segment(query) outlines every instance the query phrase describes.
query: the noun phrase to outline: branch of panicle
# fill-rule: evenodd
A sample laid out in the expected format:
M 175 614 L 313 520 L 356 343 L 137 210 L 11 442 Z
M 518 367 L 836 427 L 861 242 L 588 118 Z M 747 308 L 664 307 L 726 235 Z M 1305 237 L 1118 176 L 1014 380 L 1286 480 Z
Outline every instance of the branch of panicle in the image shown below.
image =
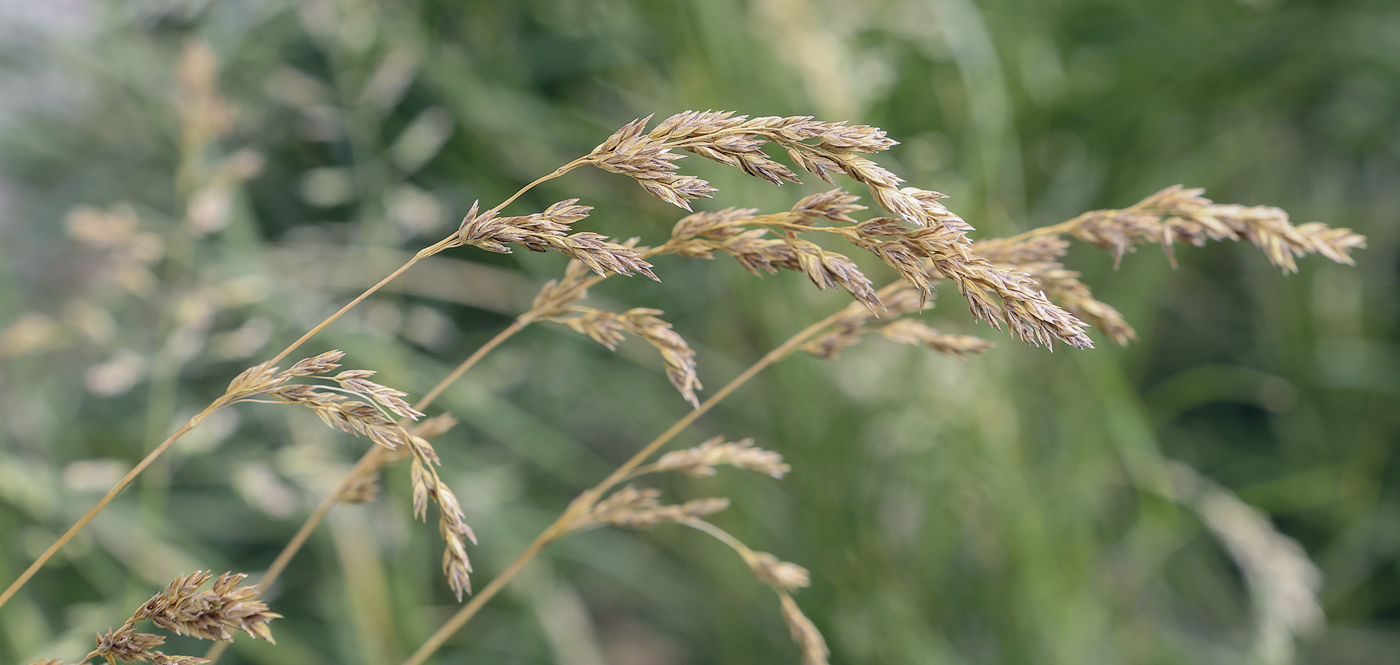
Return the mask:
M 301 405 L 310 408 L 329 426 L 357 436 L 364 435 L 389 451 L 405 451 L 412 457 L 411 472 L 414 516 L 425 519 L 429 499 L 439 507 L 439 531 L 446 544 L 442 566 L 451 588 L 459 600 L 470 588 L 471 565 L 465 549 L 467 541 L 476 543 L 476 536 L 466 523 L 459 501 L 436 471 L 441 460 L 427 438 L 410 433 L 393 416 L 416 419 L 424 415 L 402 399 L 407 394 L 367 380 L 375 372 L 367 370 L 349 370 L 332 375 L 345 353 L 334 350 L 300 361 L 283 372 L 265 362 L 245 371 L 231 382 L 228 392 L 233 402 L 250 401 L 264 397 L 280 403 Z M 363 486 L 367 481 L 358 474 L 338 493 L 351 497 L 368 491 Z M 320 378 L 338 385 L 332 386 L 290 382 L 293 378 Z
M 1006 238 L 978 241 L 973 249 L 995 265 L 1027 272 L 1053 298 L 1069 312 L 1097 326 L 1121 346 L 1137 339 L 1137 334 L 1116 309 L 1095 299 L 1089 288 L 1079 280 L 1080 273 L 1066 269 L 1061 260 L 1069 245 L 1061 236 L 1071 236 L 1112 252 L 1116 267 L 1124 254 L 1143 244 L 1159 244 L 1175 267 L 1174 244 L 1179 243 L 1201 246 L 1212 240 L 1247 240 L 1262 249 L 1270 262 L 1287 273 L 1298 272 L 1296 259 L 1309 254 L 1320 254 L 1340 264 L 1353 265 L 1351 250 L 1366 247 L 1366 238 L 1345 228 L 1334 228 L 1315 222 L 1293 227 L 1286 212 L 1276 207 L 1217 204 L 1202 196 L 1204 190 L 1172 186 L 1153 194 L 1126 209 L 1091 211 L 1065 222 Z
M 1029 343 L 1050 346 L 1056 339 L 1081 349 L 1093 346 L 1083 329 L 1086 324 L 1049 301 L 1028 274 L 1000 269 L 973 253 L 965 233 L 973 228 L 939 202 L 943 195 L 915 188 L 900 188 L 903 179 L 858 153 L 880 152 L 896 144 L 877 128 L 818 121 L 808 116 L 750 118 L 729 112 L 687 111 L 663 120 L 653 131 L 643 134 L 650 117 L 629 123 L 584 158 L 599 168 L 630 176 L 657 197 L 689 210 L 689 200 L 709 196 L 715 189 L 699 178 L 677 173 L 677 149 L 692 152 L 778 184 L 798 181 L 796 173 L 768 157 L 761 148 L 770 142 L 781 146 L 798 167 L 832 183 L 832 174 L 846 175 L 867 186 L 877 204 L 914 228 L 898 229 L 887 223 L 865 229 L 896 237 L 889 241 L 856 231 L 855 240 L 910 276 L 912 258 L 928 259 L 939 276 L 949 279 L 963 293 L 974 316 L 998 328 L 1007 323 L 1013 335 Z M 860 299 L 869 295 L 868 281 L 860 283 L 853 262 L 794 237 L 786 238 L 784 251 L 752 232 L 731 238 L 730 243 L 744 244 L 744 254 L 757 259 L 750 270 L 795 263 L 821 287 L 843 285 Z
M 202 665 L 210 661 L 198 657 L 166 654 L 154 649 L 164 643 L 164 636 L 136 631 L 135 624 L 147 620 L 178 635 L 188 635 L 199 639 L 229 642 L 234 639 L 229 629 L 243 632 L 254 638 L 274 643 L 268 622 L 282 616 L 270 611 L 266 603 L 258 599 L 258 589 L 255 585 L 238 586 L 248 575 L 226 573 L 217 578 L 209 591 L 198 591 L 213 576 L 202 570 L 189 575 L 177 577 L 160 593 L 153 596 L 135 611 L 120 628 L 97 635 L 97 646 L 80 661 L 80 665 L 96 658 L 101 658 L 111 665 L 117 662 L 149 662 L 155 665 Z M 45 659 L 29 665 L 63 665 L 59 659 Z

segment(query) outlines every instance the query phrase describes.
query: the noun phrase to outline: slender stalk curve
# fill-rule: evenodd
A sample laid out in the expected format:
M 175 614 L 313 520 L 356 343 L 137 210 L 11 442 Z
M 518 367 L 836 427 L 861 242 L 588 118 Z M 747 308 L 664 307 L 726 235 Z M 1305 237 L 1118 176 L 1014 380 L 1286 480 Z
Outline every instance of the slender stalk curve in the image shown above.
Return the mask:
M 501 203 L 489 210 L 488 213 L 495 213 L 500 211 L 526 192 L 545 182 L 559 177 L 578 167 L 590 162 L 590 157 L 580 157 L 558 168 L 549 174 L 545 175 L 526 185 Z
M 484 356 L 509 338 L 532 323 L 534 318 L 529 311 L 514 320 L 510 326 L 503 330 L 479 348 L 445 377 L 418 401 L 414 406 L 414 410 L 423 411 L 453 383 L 478 362 Z
M 420 260 L 438 253 L 451 246 L 455 236 L 450 236 L 419 252 L 402 266 L 337 311 L 271 359 L 270 364 L 274 364 L 281 360 L 365 299 L 401 275 Z M 498 212 L 528 191 L 542 183 L 556 178 L 588 162 L 588 157 L 576 159 L 552 172 L 522 187 L 504 201 L 491 209 L 491 212 Z
M 802 330 L 768 353 L 708 398 L 696 409 L 688 413 L 636 453 L 630 459 L 597 485 L 581 493 L 560 516 L 533 541 L 530 546 L 431 636 L 420 647 L 403 665 L 420 665 L 468 621 L 548 544 L 567 534 L 568 525 L 579 515 L 587 513 L 606 491 L 627 478 L 632 471 L 702 415 L 764 369 L 784 358 L 813 336 L 838 320 L 845 312 L 845 308 Z
M 339 501 L 339 498 L 353 481 L 366 471 L 378 448 L 371 448 L 361 457 L 336 488 L 326 496 L 273 561 L 258 582 L 259 588 L 266 590 L 276 581 L 294 556 L 304 545 L 314 531 Z M 458 378 L 483 358 L 486 354 L 529 325 L 534 320 L 523 315 L 480 347 L 414 405 L 415 410 L 422 411 Z M 203 657 L 213 663 L 226 651 L 230 643 L 221 641 L 214 644 Z
M 705 520 L 692 518 L 679 521 L 679 523 L 704 532 L 719 540 L 745 557 L 746 559 L 754 554 L 753 550 L 730 534 Z
M 49 560 L 70 540 L 82 529 L 145 469 L 177 440 L 204 420 L 216 410 L 227 404 L 224 398 L 220 398 L 180 427 L 149 453 L 132 469 L 126 474 L 83 516 L 61 536 L 22 573 L 0 596 L 0 606 L 4 605 Z
M 342 307 L 306 333 L 271 359 L 268 364 L 274 364 L 280 361 L 368 297 L 404 273 L 420 260 L 441 251 L 447 247 L 453 237 L 449 237 L 429 247 L 421 250 L 400 267 Z
M 493 597 L 507 584 L 548 544 L 562 535 L 561 518 L 540 534 L 520 556 L 483 588 L 479 591 L 450 619 L 423 643 L 403 665 L 420 665 L 439 648 L 453 634 L 467 622 Z
M 1005 238 L 1004 241 L 1010 243 L 1046 235 L 1058 235 L 1068 232 L 1081 223 L 1088 213 L 1054 225 L 1037 228 Z
M 0 595 L 0 606 L 4 605 L 27 581 L 118 494 L 177 440 L 204 420 L 209 414 L 227 404 L 224 395 L 181 427 L 152 451 L 114 486 L 97 504 L 54 543 Z M 422 259 L 438 253 L 451 246 L 454 236 L 450 236 L 418 252 L 400 267 L 342 307 L 269 360 L 268 365 L 279 362 L 367 298 L 401 275 Z M 588 158 L 579 158 L 528 184 L 493 209 L 498 211 L 538 184 L 558 177 L 586 163 Z M 309 533 L 331 508 L 339 492 L 326 499 L 303 528 L 307 530 L 307 534 L 297 533 L 301 540 L 279 554 L 279 560 L 285 555 L 288 560 L 308 537 Z M 437 386 L 423 402 L 424 406 L 483 355 L 484 351 L 480 350 L 456 369 L 452 375 Z M 491 349 L 505 339 L 499 336 L 487 343 Z M 507 329 L 512 335 L 527 323 Z
M 813 336 L 836 322 L 845 312 L 845 308 L 803 329 L 772 350 L 704 401 L 700 407 L 688 413 L 639 451 L 589 492 L 593 493 L 594 499 L 628 477 L 631 471 L 643 463 L 658 450 L 697 419 L 764 369 L 786 357 Z
M 202 411 L 183 425 L 156 447 L 106 493 L 98 503 L 31 564 L 0 596 L 0 608 L 49 560 L 73 537 L 79 532 L 113 499 L 177 440 L 204 420 L 214 411 L 230 403 L 226 394 L 217 399 Z M 354 299 L 301 337 L 270 360 L 268 364 L 277 363 L 352 308 L 406 271 L 421 259 L 441 251 L 447 247 L 452 238 L 449 237 L 421 251 L 392 273 Z
M 258 584 L 265 590 L 278 578 L 290 561 L 333 508 L 348 485 L 364 472 L 375 452 L 373 448 L 364 454 L 333 492 L 327 495 L 265 571 Z M 526 312 L 477 350 L 429 391 L 415 406 L 415 410 L 422 411 L 444 391 L 489 352 L 534 321 L 534 317 Z M 353 307 L 400 275 L 419 260 L 438 253 L 451 246 L 454 236 L 450 236 L 418 252 L 412 259 L 307 333 L 272 359 L 272 363 L 279 361 Z M 544 182 L 558 177 L 590 161 L 583 156 L 524 186 L 489 212 L 498 212 L 529 190 Z M 220 641 L 213 645 L 204 657 L 213 664 L 228 649 L 228 643 Z

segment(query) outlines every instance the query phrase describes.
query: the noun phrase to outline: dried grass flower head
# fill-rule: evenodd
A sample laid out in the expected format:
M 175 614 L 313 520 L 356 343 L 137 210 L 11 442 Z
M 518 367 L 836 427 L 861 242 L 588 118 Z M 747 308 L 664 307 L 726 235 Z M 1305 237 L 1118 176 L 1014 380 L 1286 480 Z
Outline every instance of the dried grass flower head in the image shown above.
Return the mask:
M 628 485 L 597 503 L 588 514 L 580 516 L 572 526 L 572 530 L 581 530 L 604 525 L 636 529 L 650 528 L 663 523 L 681 523 L 694 519 L 699 519 L 727 508 L 731 502 L 724 498 L 708 498 L 695 500 L 680 504 L 663 505 L 659 500 L 660 490 L 649 488 L 641 489 Z
M 225 573 L 215 580 L 210 591 L 197 591 L 212 576 L 207 572 L 197 571 L 190 575 L 177 578 L 161 593 L 154 596 L 138 610 L 135 616 L 141 619 L 149 618 L 158 625 L 178 634 L 213 640 L 232 640 L 229 628 L 275 643 L 266 622 L 281 615 L 270 612 L 264 602 L 257 600 L 258 590 L 256 586 L 238 586 L 248 575 Z
M 687 150 L 776 183 L 798 181 L 796 173 L 767 157 L 760 148 L 770 142 L 781 146 L 797 166 L 831 183 L 833 174 L 846 175 L 868 187 L 874 200 L 906 226 L 884 224 L 877 228 L 894 239 L 867 238 L 857 241 L 912 278 L 915 265 L 929 259 L 936 275 L 950 281 L 963 293 L 974 316 L 998 328 L 1005 322 L 1015 336 L 1029 343 L 1048 346 L 1058 340 L 1078 348 L 1092 347 L 1082 321 L 1050 302 L 1027 274 L 999 269 L 969 250 L 972 244 L 965 234 L 973 227 L 941 203 L 942 193 L 901 186 L 903 179 L 860 154 L 886 150 L 896 144 L 877 128 L 816 121 L 807 116 L 750 118 L 729 112 L 688 111 L 663 120 L 652 132 L 642 134 L 650 117 L 629 123 L 583 159 L 603 169 L 631 176 L 656 196 L 690 210 L 688 201 L 715 191 L 705 180 L 677 174 L 675 149 Z M 876 310 L 879 306 L 868 281 L 848 258 L 790 234 L 779 241 L 762 239 L 763 232 L 750 232 L 727 240 L 731 244 L 745 240 L 749 246 L 734 253 L 771 272 L 774 266 L 797 267 L 821 287 L 841 286 Z M 850 203 L 837 198 L 835 219 L 849 218 L 839 207 Z M 930 280 L 915 276 L 915 285 L 925 288 Z
M 424 416 L 403 400 L 405 393 L 368 380 L 375 372 L 371 370 L 347 370 L 331 376 L 326 375 L 340 367 L 338 363 L 345 355 L 343 351 L 333 350 L 300 361 L 284 371 L 265 363 L 249 368 L 231 382 L 225 397 L 227 403 L 264 400 L 307 406 L 330 427 L 359 436 L 367 436 L 376 443 L 391 449 L 407 444 L 406 433 L 392 416 L 414 419 Z M 333 386 L 289 382 L 297 378 L 312 378 L 332 382 Z
M 670 452 L 664 455 L 655 463 L 638 469 L 638 473 L 653 471 L 659 472 L 674 471 L 697 477 L 716 475 L 715 466 L 727 465 L 760 473 L 780 479 L 792 468 L 782 461 L 782 456 L 775 452 L 756 447 L 751 438 L 736 442 L 724 442 L 724 437 L 715 437 L 692 448 Z
M 1203 196 L 1204 190 L 1176 185 L 1162 190 L 1126 209 L 1092 211 L 1051 229 L 1069 234 L 1095 245 L 1113 251 L 1116 260 L 1137 245 L 1149 243 L 1161 244 L 1170 255 L 1174 241 L 1200 246 L 1209 240 L 1247 240 L 1264 250 L 1270 261 L 1287 273 L 1297 272 L 1296 258 L 1316 253 L 1342 264 L 1353 265 L 1350 250 L 1365 247 L 1365 238 L 1349 229 L 1340 229 L 1314 222 L 1293 227 L 1286 212 L 1276 207 L 1217 204 Z
M 226 573 L 217 578 L 208 591 L 198 590 L 213 577 L 202 570 L 188 575 L 177 577 L 161 592 L 151 597 L 119 628 L 97 636 L 97 647 L 84 658 L 84 662 L 99 657 L 111 664 L 118 662 L 147 662 L 172 665 L 200 665 L 209 661 L 194 656 L 168 655 L 154 649 L 164 643 L 165 637 L 136 631 L 135 624 L 147 620 L 178 635 L 187 635 L 206 640 L 233 641 L 230 629 L 243 632 L 255 638 L 275 643 L 268 622 L 282 616 L 271 611 L 263 601 L 259 600 L 257 586 L 238 586 L 248 575 Z
M 623 484 L 641 474 L 662 472 L 711 477 L 723 465 L 781 478 L 791 470 L 780 455 L 745 440 L 730 443 L 719 437 L 644 463 L 718 397 L 701 404 L 695 351 L 656 309 L 644 307 L 615 311 L 580 305 L 592 284 L 612 275 L 657 277 L 649 261 L 661 253 L 707 259 L 726 254 L 755 275 L 799 271 L 820 289 L 842 288 L 855 302 L 781 345 L 723 389 L 719 397 L 795 349 L 830 358 L 874 332 L 892 341 L 961 356 L 983 353 L 993 344 L 973 336 L 946 334 L 913 317 L 931 307 L 940 286 L 950 285 L 961 293 L 974 317 L 1033 345 L 1091 347 L 1085 328 L 1094 324 L 1120 344 L 1137 338 L 1118 311 L 1102 302 L 1061 261 L 1072 237 L 1113 251 L 1116 261 L 1140 244 L 1162 244 L 1170 257 L 1174 243 L 1202 244 L 1209 240 L 1250 240 L 1287 273 L 1297 271 L 1296 258 L 1313 252 L 1346 264 L 1364 237 L 1320 224 L 1291 225 L 1278 208 L 1214 204 L 1195 189 L 1167 188 L 1126 209 L 1092 211 L 1065 223 L 1004 239 L 972 241 L 973 226 L 944 204 L 945 194 L 907 186 L 901 177 L 867 157 L 897 144 L 876 127 L 814 120 L 811 116 L 753 117 L 722 111 L 687 111 L 667 118 L 648 132 L 649 117 L 630 122 L 588 153 L 485 211 L 475 201 L 457 229 L 345 307 L 346 311 L 422 258 L 451 247 L 472 246 L 492 252 L 557 252 L 571 258 L 562 278 L 548 282 L 504 336 L 538 320 L 555 321 L 612 349 L 629 333 L 659 350 L 669 379 L 695 410 L 573 503 L 500 578 L 462 609 L 468 618 L 546 544 L 569 533 L 607 525 L 637 529 L 675 523 L 709 533 L 739 552 L 755 577 L 773 589 L 805 665 L 825 664 L 830 653 L 822 635 L 790 595 L 812 583 L 806 568 L 751 549 L 706 519 L 731 504 L 721 496 L 665 505 L 658 490 Z M 240 373 L 208 411 L 244 401 L 304 405 L 330 426 L 377 443 L 328 503 L 369 501 L 376 493 L 381 469 L 408 458 L 414 518 L 427 519 L 429 502 L 438 506 L 443 572 L 459 602 L 472 589 L 466 543 L 477 543 L 458 498 L 439 475 L 440 459 L 430 440 L 452 426 L 450 415 L 427 420 L 410 429 L 402 421 L 424 417 L 403 392 L 375 382 L 371 370 L 340 370 L 343 351 L 327 351 L 281 370 L 268 361 Z M 717 191 L 707 180 L 679 172 L 682 153 L 697 155 L 775 184 L 800 182 L 801 171 L 833 184 L 836 176 L 846 176 L 867 188 L 874 213 L 867 215 L 857 196 L 838 188 L 803 197 L 787 210 L 767 214 L 741 207 L 691 214 L 678 221 L 665 243 L 652 248 L 574 228 L 592 212 L 576 198 L 558 201 L 539 213 L 505 217 L 501 211 L 534 185 L 586 164 L 633 178 L 649 193 L 684 209 Z M 272 642 L 268 621 L 277 617 L 239 575 L 226 573 L 201 592 L 212 576 L 202 571 L 178 578 L 143 605 L 125 624 L 100 636 L 90 659 L 194 665 L 206 660 L 157 652 L 165 638 L 135 630 L 144 619 L 179 635 L 229 642 L 237 631 Z M 128 256 L 134 291 L 164 248 L 135 233 L 135 217 L 113 212 L 81 211 L 70 218 L 70 233 Z M 899 279 L 878 291 L 856 260 L 813 239 L 835 236 L 884 263 Z M 1235 543 L 1248 574 L 1294 564 L 1281 545 L 1260 553 Z M 1234 533 L 1253 533 L 1260 520 L 1216 507 L 1202 510 L 1235 524 Z M 184 106 L 192 124 L 203 112 L 195 97 L 208 73 L 195 67 Z M 1284 595 L 1315 591 L 1306 570 L 1293 570 L 1296 584 L 1267 586 Z M 278 361 L 336 318 L 338 313 L 280 354 Z M 791 167 L 764 151 L 785 152 Z M 0 335 L 0 351 L 19 344 Z M 215 126 L 203 132 L 211 137 L 226 130 Z M 116 230 L 127 242 L 105 237 Z
M 464 514 L 456 495 L 439 476 L 436 469 L 442 462 L 428 439 L 411 433 L 393 417 L 417 419 L 424 415 L 404 401 L 405 393 L 368 380 L 375 372 L 368 370 L 346 370 L 332 376 L 345 352 L 333 350 L 299 361 L 284 372 L 267 362 L 246 370 L 230 383 L 225 399 L 230 403 L 270 398 L 273 402 L 306 406 L 331 427 L 356 435 L 364 435 L 390 451 L 406 451 L 410 457 L 414 516 L 426 519 L 429 500 L 439 507 L 439 531 L 445 542 L 442 566 L 450 587 L 459 600 L 470 591 L 471 564 L 466 551 L 467 542 L 476 543 L 475 533 L 465 522 Z M 395 458 L 385 457 L 363 477 L 355 479 L 338 498 L 347 501 L 367 498 L 376 490 L 370 473 Z M 435 435 L 451 426 L 451 419 L 433 423 L 427 432 Z M 289 383 L 294 378 L 319 379 L 336 385 Z
M 449 246 L 471 245 L 497 253 L 512 253 L 509 244 L 515 244 L 536 252 L 558 251 L 580 262 L 599 275 L 613 274 L 626 275 L 640 273 L 654 280 L 659 280 L 651 270 L 652 265 L 643 260 L 635 249 L 611 241 L 605 236 L 591 232 L 570 233 L 571 225 L 587 217 L 590 207 L 577 205 L 579 199 L 569 199 L 551 205 L 545 212 L 516 217 L 498 217 L 495 211 L 478 212 L 478 204 L 474 202 Z
M 1160 244 L 1171 263 L 1175 266 L 1174 244 L 1178 242 L 1199 246 L 1213 240 L 1248 240 L 1265 251 L 1267 259 L 1286 273 L 1297 272 L 1296 258 L 1315 252 L 1341 264 L 1353 265 L 1351 250 L 1367 246 L 1365 237 L 1344 228 L 1334 228 L 1315 222 L 1292 226 L 1285 211 L 1272 207 L 1216 204 L 1202 196 L 1203 190 L 1171 186 L 1153 194 L 1127 208 L 1090 211 L 1062 223 L 1029 231 L 1014 237 L 976 241 L 974 251 L 1001 268 L 1027 272 L 1049 296 L 1069 312 L 1093 324 L 1122 346 L 1137 339 L 1137 333 L 1115 308 L 1094 298 L 1088 286 L 1079 280 L 1080 273 L 1067 269 L 1061 261 L 1070 244 L 1063 236 L 1074 237 L 1112 252 L 1116 265 L 1140 244 Z

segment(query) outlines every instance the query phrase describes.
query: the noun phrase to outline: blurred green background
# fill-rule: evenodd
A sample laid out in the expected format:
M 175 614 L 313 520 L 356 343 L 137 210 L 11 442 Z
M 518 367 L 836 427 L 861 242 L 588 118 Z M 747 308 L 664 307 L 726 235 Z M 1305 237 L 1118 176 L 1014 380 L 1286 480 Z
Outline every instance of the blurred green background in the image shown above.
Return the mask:
M 685 447 L 720 434 L 780 451 L 795 468 L 783 481 L 730 470 L 714 479 L 654 478 L 672 500 L 728 495 L 735 504 L 714 520 L 753 547 L 810 568 L 814 584 L 795 597 L 830 641 L 833 663 L 1380 663 L 1400 652 L 1400 471 L 1393 453 L 1400 429 L 1396 262 L 1400 205 L 1400 7 L 1391 1 L 712 0 L 449 2 L 170 0 L 65 0 L 0 5 L 0 583 L 7 584 L 167 432 L 217 396 L 235 373 L 269 356 L 417 250 L 448 233 L 474 199 L 490 206 L 641 116 L 707 108 L 876 124 L 902 143 L 879 160 L 916 186 L 941 191 L 983 238 L 1010 234 L 1098 208 L 1124 207 L 1170 184 L 1204 187 L 1216 202 L 1268 205 L 1369 236 L 1354 269 L 1311 256 L 1287 278 L 1247 244 L 1178 249 L 1178 270 L 1151 247 L 1122 261 L 1076 246 L 1068 263 L 1140 330 L 1141 343 L 1084 351 L 1031 349 L 970 320 L 959 297 L 946 289 L 930 319 L 943 330 L 981 335 L 999 344 L 988 356 L 960 361 L 872 339 L 830 362 L 797 356 L 760 376 L 681 437 Z M 179 443 L 0 611 L 0 662 L 77 657 L 175 575 L 203 569 L 259 572 L 369 442 L 332 432 L 302 409 L 247 404 L 225 410 Z M 775 599 L 729 550 L 699 532 L 664 527 L 646 532 L 595 531 L 560 542 L 444 648 L 435 662 L 588 665 L 798 663 Z M 530 328 L 456 384 L 438 404 L 463 422 L 435 444 L 481 544 L 471 551 L 480 587 L 573 498 L 686 411 L 648 347 L 629 341 L 614 354 L 555 325 Z M 397 468 L 378 502 L 337 509 L 270 594 L 277 646 L 240 638 L 224 663 L 398 663 L 456 608 L 440 572 L 436 528 L 410 520 L 406 469 Z M 378 369 L 381 382 L 419 396 L 505 323 L 565 264 L 559 255 L 496 255 L 462 248 L 417 268 L 305 347 L 347 350 L 347 367 Z M 699 353 L 700 378 L 713 391 L 786 337 L 846 302 L 793 273 L 757 280 L 730 261 L 657 260 L 661 283 L 613 277 L 593 292 L 606 307 L 658 307 Z M 680 214 L 621 176 L 582 170 L 538 188 L 507 211 L 523 215 L 570 196 L 596 208 L 584 229 L 657 243 Z M 780 189 L 693 157 L 680 164 L 721 189 L 697 208 L 784 209 L 822 182 Z M 202 654 L 206 645 L 172 637 L 166 653 Z

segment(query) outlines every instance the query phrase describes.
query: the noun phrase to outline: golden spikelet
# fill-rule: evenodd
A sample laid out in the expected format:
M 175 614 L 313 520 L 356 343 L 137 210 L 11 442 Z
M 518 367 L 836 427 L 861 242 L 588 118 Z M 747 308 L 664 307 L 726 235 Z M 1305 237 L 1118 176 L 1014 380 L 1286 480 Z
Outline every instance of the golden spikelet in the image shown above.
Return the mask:
M 673 471 L 696 477 L 716 476 L 715 466 L 726 465 L 757 472 L 780 479 L 792 468 L 783 462 L 780 454 L 754 446 L 752 438 L 734 442 L 724 442 L 724 437 L 715 437 L 692 448 L 670 452 L 664 455 L 652 464 L 639 468 L 634 475 L 649 472 L 664 472 Z
M 680 523 L 704 517 L 727 508 L 730 502 L 724 498 L 709 498 L 690 501 L 683 504 L 662 505 L 659 501 L 661 491 L 653 489 L 639 489 L 629 485 L 596 503 L 589 513 L 578 518 L 570 527 L 574 531 L 605 525 L 636 529 L 650 528 L 663 523 Z
M 202 570 L 188 575 L 177 577 L 161 592 L 150 598 L 119 628 L 97 636 L 96 648 L 83 658 L 84 662 L 100 656 L 110 664 L 118 662 L 146 662 L 169 665 L 201 665 L 210 661 L 198 657 L 166 654 L 154 649 L 164 643 L 164 637 L 135 631 L 135 624 L 147 620 L 178 635 L 187 635 L 206 640 L 231 641 L 230 629 L 244 632 L 256 639 L 263 639 L 275 644 L 267 622 L 282 616 L 270 611 L 264 602 L 257 599 L 257 586 L 238 586 L 248 575 L 225 573 L 215 580 L 209 591 L 198 591 L 213 576 Z M 60 664 L 57 659 L 38 663 Z

